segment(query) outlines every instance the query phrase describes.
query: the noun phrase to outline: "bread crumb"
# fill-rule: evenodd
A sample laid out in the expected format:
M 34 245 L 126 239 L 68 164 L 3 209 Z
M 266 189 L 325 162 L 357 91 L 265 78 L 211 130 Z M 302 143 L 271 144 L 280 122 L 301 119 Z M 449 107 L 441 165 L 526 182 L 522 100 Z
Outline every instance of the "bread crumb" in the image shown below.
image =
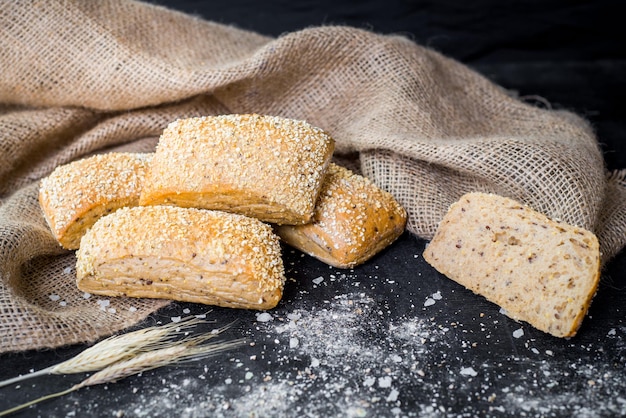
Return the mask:
M 478 373 L 472 368 L 474 367 L 463 367 L 460 372 L 461 375 L 474 377 L 478 375 Z

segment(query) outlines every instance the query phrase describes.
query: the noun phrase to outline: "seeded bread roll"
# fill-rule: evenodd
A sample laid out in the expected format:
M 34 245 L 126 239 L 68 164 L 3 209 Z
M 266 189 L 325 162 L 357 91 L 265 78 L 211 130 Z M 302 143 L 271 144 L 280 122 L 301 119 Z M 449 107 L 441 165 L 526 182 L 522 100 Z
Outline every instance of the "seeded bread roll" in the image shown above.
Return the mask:
M 446 276 L 502 307 L 511 318 L 527 322 L 540 330 L 558 337 L 572 337 L 578 330 L 596 291 L 600 275 L 600 255 L 598 241 L 594 234 L 581 228 L 554 221 L 541 214 L 510 199 L 490 194 L 469 193 L 453 204 L 441 222 L 434 237 L 423 253 L 425 260 Z
M 166 206 L 124 208 L 99 220 L 84 236 L 77 254 L 77 287 L 83 291 L 102 295 L 172 299 L 234 308 L 267 309 L 275 307 L 281 298 L 285 279 L 279 240 L 269 226 L 255 219 L 224 212 Z
M 87 229 L 101 217 L 121 207 L 134 205 L 138 203 L 144 177 L 152 154 L 130 153 L 108 153 L 87 158 L 57 167 L 50 175 L 40 182 L 39 200 L 45 218 L 55 237 L 65 249 L 78 249 L 81 238 Z
M 304 225 L 285 225 L 276 227 L 277 234 L 288 244 L 331 265 L 341 268 L 349 268 L 365 262 L 394 241 L 403 233 L 406 222 L 406 213 L 392 195 L 382 190 L 366 178 L 335 164 L 331 163 L 321 190 L 312 222 Z
M 321 130 L 301 121 L 276 117 L 251 114 L 212 116 L 186 119 L 173 122 L 163 131 L 140 199 L 141 205 L 172 204 L 183 207 L 194 207 L 239 213 L 277 224 L 300 224 L 308 222 L 312 217 L 316 200 L 328 165 L 334 149 L 334 140 Z

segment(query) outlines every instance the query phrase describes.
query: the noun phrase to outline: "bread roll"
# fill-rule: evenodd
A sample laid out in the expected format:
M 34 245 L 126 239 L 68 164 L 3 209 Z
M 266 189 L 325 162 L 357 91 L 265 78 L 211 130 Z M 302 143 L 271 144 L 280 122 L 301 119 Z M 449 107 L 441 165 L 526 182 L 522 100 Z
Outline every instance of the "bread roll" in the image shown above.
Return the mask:
M 278 235 L 288 244 L 331 265 L 342 268 L 349 268 L 365 262 L 394 241 L 403 233 L 406 222 L 406 213 L 392 195 L 382 190 L 366 178 L 335 164 L 331 163 L 321 190 L 312 222 L 307 224 L 294 226 L 288 225 L 279 226 L 275 229 Z
M 50 175 L 40 182 L 39 201 L 45 218 L 55 237 L 64 248 L 77 249 L 81 238 L 87 229 L 101 217 L 121 207 L 134 205 L 138 202 L 147 166 L 152 154 L 130 153 L 108 153 L 87 158 L 57 167 Z
M 425 260 L 445 275 L 502 307 L 511 318 L 527 322 L 540 330 L 558 337 L 570 337 L 576 334 L 596 291 L 600 275 L 600 256 L 598 240 L 594 234 L 581 228 L 555 221 L 511 199 L 490 194 L 469 193 L 453 204 L 441 222 L 434 237 L 423 253 Z
M 270 227 L 255 219 L 224 212 L 166 206 L 124 208 L 100 219 L 84 236 L 77 254 L 77 287 L 83 291 L 101 295 L 172 299 L 234 308 L 267 309 L 275 307 L 281 298 L 285 279 L 279 240 Z
M 276 117 L 251 114 L 200 117 L 175 121 L 165 129 L 160 139 L 140 200 L 141 205 L 171 204 L 183 207 L 194 207 L 239 213 L 277 224 L 300 224 L 308 222 L 312 216 L 323 178 L 334 149 L 334 140 L 321 130 L 301 121 Z

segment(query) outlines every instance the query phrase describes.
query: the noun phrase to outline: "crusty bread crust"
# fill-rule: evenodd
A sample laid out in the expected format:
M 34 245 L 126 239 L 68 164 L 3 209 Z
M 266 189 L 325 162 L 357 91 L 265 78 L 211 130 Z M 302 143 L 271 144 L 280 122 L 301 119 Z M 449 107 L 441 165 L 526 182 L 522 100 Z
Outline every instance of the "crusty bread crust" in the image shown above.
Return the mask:
M 333 266 L 341 268 L 349 268 L 365 262 L 394 241 L 403 233 L 406 222 L 406 212 L 389 192 L 383 191 L 368 179 L 340 166 L 330 163 L 317 203 L 313 219 L 309 224 L 295 226 L 289 225 L 278 226 L 275 231 L 286 243 Z
M 279 224 L 302 224 L 310 221 L 323 179 L 334 149 L 334 140 L 321 130 L 301 121 L 270 116 L 250 114 L 210 116 L 179 120 L 172 123 L 165 129 L 161 137 L 140 198 L 141 205 L 170 204 L 185 207 L 197 207 L 239 213 L 268 222 Z
M 83 291 L 103 295 L 173 299 L 234 308 L 267 309 L 275 307 L 281 299 L 285 280 L 279 240 L 269 226 L 255 219 L 223 212 L 167 206 L 124 208 L 100 219 L 84 236 L 77 254 L 77 287 Z
M 55 237 L 64 248 L 76 250 L 79 246 L 81 237 L 100 217 L 112 212 L 121 207 L 137 205 L 139 198 L 147 166 L 152 154 L 132 153 L 107 153 L 75 161 L 58 167 L 47 177 L 40 182 L 39 201 L 45 218 Z
M 452 205 L 440 224 L 433 239 L 424 251 L 425 260 L 445 275 L 502 307 L 510 317 L 527 322 L 540 330 L 558 337 L 570 337 L 576 334 L 595 294 L 600 276 L 600 254 L 598 240 L 594 234 L 584 229 L 555 221 L 513 200 L 492 194 L 468 193 Z

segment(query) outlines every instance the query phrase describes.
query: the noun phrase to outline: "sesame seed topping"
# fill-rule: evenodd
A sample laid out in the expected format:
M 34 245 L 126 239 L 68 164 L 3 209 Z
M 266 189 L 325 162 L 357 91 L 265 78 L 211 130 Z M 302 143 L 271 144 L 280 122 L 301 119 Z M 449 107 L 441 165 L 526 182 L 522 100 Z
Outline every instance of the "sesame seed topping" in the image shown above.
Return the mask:
M 79 283 L 85 281 L 96 287 L 116 277 L 129 277 L 133 287 L 145 285 L 147 279 L 141 284 L 141 278 L 150 277 L 150 285 L 168 280 L 181 290 L 186 288 L 183 279 L 197 273 L 200 277 L 193 280 L 193 288 L 187 290 L 193 294 L 212 294 L 216 298 L 215 284 L 230 280 L 253 289 L 259 294 L 277 291 L 281 294 L 285 280 L 279 240 L 270 226 L 258 220 L 241 215 L 209 210 L 168 206 L 142 206 L 130 208 L 123 208 L 100 219 L 84 236 L 77 254 L 77 275 Z M 149 273 L 149 265 L 155 265 L 157 272 Z M 156 289 L 153 297 L 165 297 L 169 295 L 158 294 Z M 110 273 L 116 269 L 121 273 Z
M 320 192 L 313 221 L 309 224 L 292 226 L 283 226 L 277 229 L 277 233 L 290 244 L 306 252 L 312 248 L 325 250 L 342 265 L 359 263 L 380 249 L 383 243 L 390 244 L 403 230 L 406 219 L 406 212 L 391 194 L 379 188 L 370 180 L 336 164 L 331 163 Z M 299 235 L 300 239 L 290 239 L 294 234 Z M 312 241 L 316 242 L 316 246 L 309 245 Z
M 141 190 L 147 166 L 153 154 L 131 153 L 110 153 L 97 155 L 72 162 L 58 167 L 47 177 L 40 182 L 39 199 L 46 219 L 54 235 L 65 248 L 77 249 L 81 237 L 85 230 L 95 222 L 99 216 L 112 211 L 122 206 L 137 204 Z
M 209 116 L 174 121 L 166 128 L 161 136 L 141 199 L 142 204 L 176 203 L 182 206 L 193 206 L 238 212 L 273 223 L 305 223 L 312 217 L 317 197 L 334 148 L 334 140 L 322 130 L 303 121 L 270 116 L 249 114 Z

